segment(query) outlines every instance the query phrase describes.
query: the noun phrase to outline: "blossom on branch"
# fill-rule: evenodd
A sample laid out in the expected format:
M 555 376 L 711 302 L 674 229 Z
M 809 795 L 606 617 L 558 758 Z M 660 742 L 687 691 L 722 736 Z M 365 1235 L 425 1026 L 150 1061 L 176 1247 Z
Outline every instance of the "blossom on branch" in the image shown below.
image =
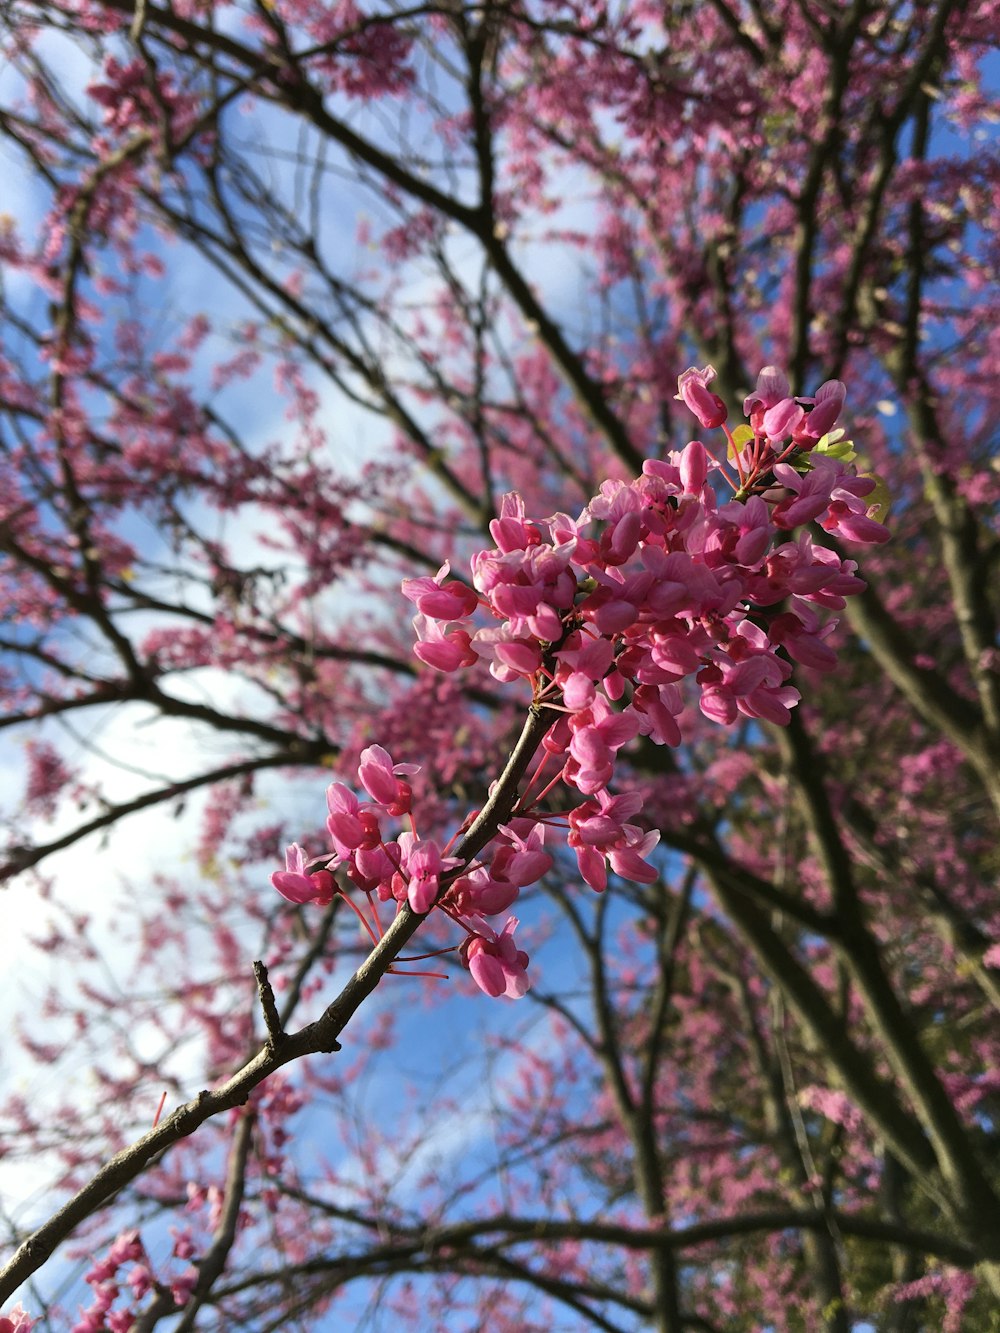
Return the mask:
M 708 389 L 708 385 L 715 377 L 716 373 L 713 367 L 709 366 L 701 370 L 692 367 L 684 371 L 678 378 L 678 393 L 675 397 L 687 406 L 698 419 L 701 425 L 706 428 L 714 428 L 722 425 L 728 414 L 727 407 L 720 397 Z
M 496 680 L 531 683 L 534 705 L 553 719 L 534 744 L 556 771 L 533 797 L 533 778 L 467 858 L 417 834 L 409 777 L 418 767 L 398 763 L 377 743 L 362 751 L 357 778 L 372 801 L 365 805 L 341 782 L 330 785 L 328 827 L 336 862 L 363 892 L 425 916 L 435 905 L 471 933 L 459 950 L 479 988 L 492 996 L 520 997 L 527 990 L 527 957 L 512 944 L 513 918 L 498 935 L 483 919 L 511 908 L 521 890 L 554 868 L 557 858 L 543 845 L 547 829 L 562 829 L 586 885 L 603 892 L 609 870 L 636 883 L 652 883 L 660 873 L 649 859 L 660 834 L 632 822 L 642 807 L 638 795 L 611 793 L 619 750 L 641 734 L 656 744 L 677 746 L 682 738 L 685 681 L 693 678 L 702 715 L 724 726 L 744 717 L 786 725 L 799 698 L 789 659 L 829 672 L 838 660 L 816 607 L 838 609 L 865 586 L 849 562 L 802 530 L 792 541 L 787 534 L 812 522 L 855 542 L 882 542 L 889 536 L 864 505 L 876 482 L 857 475 L 847 457 L 814 447 L 839 418 L 846 392 L 841 381 L 827 381 L 812 398 L 795 398 L 782 371 L 766 366 L 743 404 L 751 423 L 727 435 L 726 465 L 697 440 L 664 459 L 648 459 L 639 478 L 605 481 L 577 519 L 560 513 L 545 521 L 529 519 L 520 495 L 506 494 L 489 529 L 498 546 L 472 555 L 473 591 L 442 566 L 435 578 L 406 579 L 402 591 L 416 605 L 417 657 L 446 673 L 485 660 Z M 292 902 L 328 901 L 337 888 L 329 869 L 309 873 L 303 851 L 293 844 L 272 883 Z M 706 428 L 724 426 L 727 408 L 708 387 L 715 373 L 708 367 L 681 374 L 678 395 Z M 566 808 L 554 815 L 540 804 L 541 796 L 559 785 Z M 389 837 L 381 820 L 406 819 L 410 826 Z M 721 503 L 716 482 L 731 484 L 736 496 Z
M 460 955 L 476 983 L 483 992 L 494 998 L 504 995 L 510 998 L 522 998 L 529 988 L 526 973 L 529 958 L 526 953 L 517 949 L 512 934 L 519 923 L 517 918 L 510 917 L 499 935 L 484 922 L 480 923 L 477 932 L 466 939 L 461 946 Z
M 319 905 L 328 905 L 336 894 L 336 883 L 332 874 L 325 868 L 310 874 L 307 869 L 307 857 L 302 847 L 294 843 L 287 848 L 285 856 L 286 870 L 272 873 L 271 882 L 280 894 L 288 900 L 297 904 L 313 902 Z

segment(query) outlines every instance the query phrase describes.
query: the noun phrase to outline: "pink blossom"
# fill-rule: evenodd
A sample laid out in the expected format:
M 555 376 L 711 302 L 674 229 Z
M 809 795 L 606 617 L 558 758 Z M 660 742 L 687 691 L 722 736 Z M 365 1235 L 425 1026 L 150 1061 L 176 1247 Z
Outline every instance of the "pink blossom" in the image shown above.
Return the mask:
M 785 398 L 762 414 L 762 428 L 769 439 L 776 442 L 786 439 L 796 431 L 805 418 L 805 411 L 793 398 Z
M 759 372 L 756 389 L 744 399 L 743 409 L 745 414 L 756 428 L 760 429 L 763 414 L 777 406 L 781 402 L 791 397 L 790 386 L 786 374 L 773 365 L 767 365 Z M 754 420 L 756 414 L 760 419 Z
M 495 876 L 492 867 L 479 866 L 454 881 L 449 892 L 449 901 L 454 903 L 457 911 L 464 917 L 489 917 L 509 909 L 519 896 L 520 886 L 499 874 Z
M 599 494 L 592 499 L 585 512 L 589 518 L 599 520 L 605 525 L 594 553 L 594 563 L 598 562 L 606 567 L 624 563 L 634 552 L 645 531 L 642 513 L 641 497 L 631 485 L 618 480 L 602 482 Z M 575 548 L 571 548 L 575 557 L 578 558 Z
M 611 641 L 605 637 L 593 638 L 576 633 L 557 653 L 559 664 L 555 677 L 563 689 L 563 701 L 573 712 L 588 707 L 596 696 L 596 683 L 605 677 L 614 662 L 614 651 Z
M 832 461 L 820 458 L 809 472 L 803 476 L 788 464 L 776 464 L 773 469 L 775 477 L 789 495 L 783 493 L 772 512 L 772 521 L 778 528 L 791 529 L 818 517 L 826 511 L 830 503 L 831 492 L 838 476 L 838 467 Z
M 625 822 L 641 811 L 642 799 L 638 793 L 628 793 L 612 797 L 605 789 L 597 792 L 597 800 L 584 803 L 570 813 L 569 845 L 575 850 L 582 878 L 593 889 L 602 893 L 607 883 L 606 860 L 612 869 L 623 878 L 642 883 L 654 882 L 659 873 L 643 859 L 657 845 L 660 835 L 656 830 L 645 834 L 639 827 Z
M 135 1299 L 140 1300 L 152 1289 L 153 1279 L 149 1267 L 144 1263 L 140 1263 L 133 1266 L 126 1279 L 128 1285 L 131 1289 Z
M 46 819 L 51 819 L 55 816 L 59 795 L 73 778 L 62 758 L 50 743 L 43 740 L 29 739 L 25 747 L 28 766 L 25 800 L 27 810 Z
M 590 798 L 569 814 L 569 839 L 585 882 L 600 891 L 610 871 L 639 883 L 653 882 L 659 871 L 649 860 L 659 835 L 630 822 L 638 798 L 608 795 L 620 747 L 640 733 L 658 744 L 679 745 L 684 679 L 696 676 L 703 714 L 729 725 L 741 715 L 786 724 L 800 695 L 788 683 L 792 665 L 776 649 L 816 670 L 832 670 L 837 657 L 827 641 L 835 626 L 821 620 L 813 605 L 837 609 L 862 586 L 851 563 L 804 532 L 775 546 L 776 536 L 814 520 L 857 541 L 882 540 L 883 529 L 869 517 L 864 501 L 875 484 L 832 456 L 778 463 L 763 437 L 808 441 L 836 420 L 846 396 L 840 381 L 827 381 L 812 399 L 791 397 L 784 373 L 767 366 L 746 403 L 757 439 L 743 450 L 747 466 L 739 500 L 721 504 L 706 481 L 713 462 L 699 440 L 665 460 L 649 460 L 638 479 L 605 481 L 577 520 L 560 513 L 539 524 L 527 518 L 521 497 L 507 494 L 490 529 L 497 547 L 473 555 L 474 594 L 442 567 L 435 577 L 407 580 L 403 591 L 416 605 L 417 657 L 449 672 L 483 657 L 500 681 L 530 680 L 536 703 L 547 700 L 564 712 L 542 740 L 551 774 Z M 330 784 L 328 826 L 336 858 L 355 885 L 424 915 L 440 902 L 473 929 L 462 956 L 480 987 L 490 994 L 524 994 L 526 958 L 512 944 L 513 921 L 498 935 L 484 919 L 512 907 L 522 887 L 537 880 L 554 862 L 544 843 L 546 826 L 522 815 L 499 829 L 479 860 L 466 867 L 410 828 L 389 841 L 380 820 L 410 815 L 412 764 L 394 764 L 387 751 L 374 744 L 362 753 L 357 775 L 373 804 L 364 806 L 345 785 Z M 309 873 L 304 851 L 293 845 L 273 882 L 292 901 L 312 901 L 337 887 L 330 870 Z M 725 406 L 708 387 L 715 373 L 708 367 L 681 375 L 678 396 L 707 427 L 725 421 Z M 479 605 L 493 613 L 495 623 L 470 635 L 463 622 Z
M 0 1316 L 0 1333 L 29 1333 L 33 1327 L 34 1321 L 23 1308 L 20 1302 L 10 1310 L 7 1315 Z
M 272 873 L 271 882 L 274 888 L 289 901 L 298 904 L 309 902 L 325 905 L 331 902 L 337 891 L 335 878 L 326 868 L 309 874 L 307 870 L 307 856 L 302 847 L 293 842 L 285 851 L 286 870 Z
M 698 419 L 701 425 L 706 428 L 714 428 L 723 424 L 728 414 L 726 406 L 721 398 L 706 387 L 715 377 L 716 373 L 713 367 L 709 366 L 701 370 L 692 367 L 684 371 L 678 378 L 678 393 L 675 397 L 686 405 Z
M 174 1256 L 180 1259 L 187 1259 L 192 1257 L 198 1252 L 189 1228 L 180 1229 L 171 1227 L 171 1233 L 174 1237 L 174 1242 L 172 1252 Z
M 495 878 L 503 878 L 522 887 L 536 882 L 553 866 L 553 858 L 544 848 L 546 826 L 540 822 L 517 821 L 509 825 L 499 825 L 499 831 L 509 842 L 496 850 L 491 867 L 491 875 Z M 518 825 L 528 825 L 519 831 Z
M 632 706 L 638 718 L 640 734 L 650 736 L 654 743 L 675 746 L 681 743 L 681 733 L 676 718 L 683 710 L 683 698 L 675 685 L 666 683 L 655 685 L 641 685 L 636 687 L 633 694 Z
M 381 831 L 377 815 L 372 811 L 361 806 L 356 796 L 343 784 L 334 781 L 327 789 L 327 801 L 329 813 L 326 823 L 337 853 L 341 859 L 347 860 L 355 850 L 362 847 L 369 848 L 375 847 L 381 842 Z
M 491 658 L 490 673 L 500 682 L 511 682 L 520 678 L 531 678 L 540 670 L 542 663 L 542 653 L 539 644 L 530 637 L 514 638 L 507 624 L 493 628 L 478 630 L 473 639 L 477 650 L 482 656 Z
M 805 448 L 808 442 L 817 440 L 830 431 L 838 419 L 846 398 L 846 386 L 840 380 L 830 380 L 821 385 L 813 398 L 800 398 L 798 402 L 814 404 L 796 434 L 796 442 Z
M 861 499 L 876 489 L 877 483 L 874 478 L 851 476 L 841 474 L 831 492 L 831 501 L 827 513 L 818 521 L 825 530 L 835 532 L 849 540 L 865 544 L 879 544 L 889 540 L 890 534 L 882 524 L 868 516 L 868 508 Z
M 440 891 L 440 877 L 445 871 L 461 864 L 458 858 L 443 856 L 434 840 L 421 840 L 409 831 L 399 834 L 398 843 L 400 855 L 400 868 L 393 880 L 393 895 L 399 899 L 405 897 L 413 911 L 422 915 L 430 911 Z
M 603 788 L 611 777 L 616 751 L 637 734 L 639 727 L 638 717 L 630 711 L 615 713 L 605 698 L 598 694 L 592 706 L 572 716 L 570 720 L 571 739 L 569 748 L 570 756 L 564 768 L 566 779 L 584 793 L 592 794 Z
M 470 634 L 462 629 L 443 627 L 440 622 L 419 613 L 412 621 L 417 641 L 413 650 L 419 660 L 438 670 L 450 672 L 473 665 L 479 658 L 472 646 Z
M 518 550 L 505 554 L 498 552 L 480 552 L 473 560 L 475 585 L 488 599 L 493 610 L 509 622 L 510 633 L 517 639 L 529 635 L 540 641 L 553 642 L 562 636 L 562 614 L 573 605 L 578 583 L 569 568 L 573 544 L 556 548 L 546 544 L 537 544 L 526 550 Z
M 725 724 L 731 723 L 738 713 L 787 725 L 790 708 L 799 701 L 798 691 L 781 684 L 791 673 L 789 665 L 775 655 L 766 633 L 746 619 L 738 627 L 724 648 L 711 650 L 713 664 L 699 673 L 698 680 L 702 687 L 701 707 L 706 716 Z
M 551 541 L 558 548 L 571 544 L 574 552 L 574 561 L 581 566 L 586 566 L 598 558 L 599 548 L 598 542 L 586 536 L 583 530 L 589 521 L 590 515 L 586 509 L 580 519 L 575 520 L 561 511 L 547 518 Z
M 924 1298 L 939 1294 L 945 1303 L 945 1315 L 941 1327 L 942 1333 L 961 1333 L 967 1326 L 965 1319 L 965 1308 L 975 1293 L 979 1284 L 976 1273 L 946 1267 L 941 1271 L 929 1273 L 913 1281 L 897 1285 L 893 1292 L 893 1299 L 899 1301 Z
M 821 526 L 849 540 L 862 544 L 878 544 L 890 540 L 890 533 L 881 523 L 856 510 L 851 506 L 840 501 L 834 501 L 831 505 L 827 516 L 821 520 Z
M 500 517 L 491 521 L 489 525 L 490 534 L 501 552 L 524 550 L 541 542 L 541 534 L 536 526 L 526 520 L 523 500 L 520 495 L 511 492 L 504 495 L 501 502 Z
M 799 602 L 795 610 L 776 616 L 769 626 L 769 637 L 773 643 L 784 646 L 794 660 L 819 671 L 828 672 L 836 668 L 837 660 L 836 653 L 823 641 L 836 629 L 836 622 L 832 620 L 823 625 L 814 611 L 807 604 Z
M 774 528 L 768 506 L 760 496 L 752 495 L 744 502 L 733 501 L 721 507 L 718 512 L 719 524 L 713 528 L 705 543 L 704 554 L 706 562 L 714 569 L 736 564 L 752 569 L 759 568 L 774 537 Z
M 127 1262 L 138 1262 L 145 1257 L 141 1239 L 137 1230 L 129 1230 L 118 1235 L 112 1243 L 103 1259 L 95 1262 L 86 1274 L 86 1281 L 91 1284 L 100 1284 L 108 1281 L 114 1277 L 120 1267 Z
M 412 793 L 410 787 L 401 775 L 409 776 L 419 771 L 419 765 L 408 763 L 393 764 L 391 757 L 381 746 L 373 745 L 362 751 L 358 770 L 359 781 L 374 801 L 385 807 L 390 815 L 397 816 L 409 813 Z
M 170 1280 L 170 1291 L 174 1300 L 179 1307 L 183 1307 L 188 1301 L 197 1283 L 198 1277 L 198 1270 L 193 1267 L 189 1267 L 176 1275 Z
M 484 922 L 479 923 L 478 929 L 462 943 L 460 956 L 479 988 L 492 997 L 506 996 L 515 999 L 523 997 L 529 988 L 526 970 L 530 958 L 526 953 L 517 949 L 512 936 L 518 924 L 518 918 L 510 917 L 498 935 Z
M 401 585 L 404 596 L 415 603 L 420 614 L 431 619 L 441 621 L 456 621 L 471 615 L 479 604 L 479 600 L 474 590 L 456 580 L 446 583 L 444 581 L 451 568 L 447 561 L 433 578 L 425 577 L 404 580 Z
M 518 897 L 520 888 L 537 881 L 553 866 L 553 857 L 543 849 L 545 825 L 517 819 L 512 825 L 501 825 L 497 834 L 508 840 L 495 850 L 489 869 L 484 866 L 478 867 L 452 884 L 451 896 L 462 916 L 491 916 L 508 909 Z M 523 832 L 517 828 L 523 824 Z
M 394 876 L 398 873 L 399 851 L 396 841 L 388 841 L 372 848 L 360 847 L 353 855 L 348 873 L 351 880 L 365 891 L 377 890 L 379 898 L 384 902 L 393 896 L 391 886 Z
M 707 477 L 710 459 L 704 445 L 699 441 L 691 441 L 682 452 L 679 465 L 682 484 L 686 495 L 700 495 Z
M 625 826 L 625 843 L 610 849 L 607 854 L 611 868 L 622 878 L 641 883 L 652 883 L 658 878 L 659 872 L 652 866 L 645 859 L 658 843 L 661 835 L 658 830 L 643 831 L 632 826 Z

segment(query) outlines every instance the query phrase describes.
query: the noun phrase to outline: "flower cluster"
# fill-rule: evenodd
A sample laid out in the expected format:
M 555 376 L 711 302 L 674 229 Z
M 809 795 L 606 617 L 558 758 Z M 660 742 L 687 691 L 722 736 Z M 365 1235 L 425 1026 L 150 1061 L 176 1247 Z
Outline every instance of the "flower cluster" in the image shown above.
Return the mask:
M 499 934 L 484 919 L 506 911 L 524 886 L 537 881 L 554 863 L 544 848 L 545 825 L 522 817 L 498 828 L 486 854 L 466 866 L 431 838 L 419 838 L 410 805 L 411 791 L 406 778 L 417 770 L 413 764 L 396 764 L 382 747 L 374 745 L 362 752 L 357 780 L 370 799 L 364 802 L 346 785 L 334 781 L 327 790 L 327 831 L 335 853 L 310 865 L 303 849 L 295 843 L 286 850 L 286 870 L 273 873 L 271 881 L 280 894 L 295 903 L 329 903 L 341 891 L 336 877 L 339 873 L 368 897 L 375 929 L 362 917 L 374 941 L 380 928 L 376 902 L 404 903 L 421 916 L 437 905 L 464 928 L 467 936 L 461 956 L 482 989 L 492 995 L 522 996 L 527 988 L 527 955 L 513 947 L 512 932 L 518 922 L 511 917 Z M 404 819 L 410 826 L 402 830 L 389 826 Z
M 153 1290 L 154 1281 L 143 1244 L 137 1231 L 129 1230 L 116 1237 L 104 1258 L 96 1260 L 84 1276 L 93 1293 L 92 1303 L 73 1326 L 71 1333 L 128 1333 L 136 1324 L 135 1310 L 129 1307 Z M 194 1279 L 171 1289 L 180 1307 L 190 1294 Z M 132 1265 L 123 1282 L 119 1276 L 120 1272 L 127 1265 Z M 118 1309 L 112 1308 L 122 1296 L 126 1306 Z
M 711 367 L 683 372 L 678 395 L 705 427 L 725 431 L 729 464 L 720 462 L 697 440 L 665 459 L 649 459 L 634 481 L 606 481 L 577 519 L 560 512 L 541 522 L 528 518 L 520 495 L 507 494 L 489 530 L 497 546 L 473 556 L 471 588 L 443 567 L 436 576 L 405 580 L 403 594 L 416 605 L 417 658 L 448 673 L 485 661 L 497 681 L 529 681 L 534 701 L 557 717 L 542 740 L 543 758 L 521 795 L 513 820 L 498 826 L 486 851 L 467 865 L 415 831 L 406 776 L 413 770 L 374 745 L 364 752 L 358 776 L 369 802 L 337 782 L 327 792 L 333 856 L 310 866 L 301 847 L 289 847 L 286 870 L 271 877 L 277 890 L 294 902 L 330 902 L 338 868 L 372 900 L 404 902 L 417 914 L 441 907 L 467 931 L 459 956 L 486 994 L 518 996 L 526 992 L 525 955 L 513 945 L 514 917 L 497 934 L 484 919 L 509 909 L 522 887 L 538 880 L 553 863 L 543 844 L 547 828 L 563 827 L 586 884 L 603 891 L 609 871 L 641 883 L 656 879 L 649 857 L 659 836 L 634 823 L 642 808 L 638 794 L 610 794 L 618 750 L 639 735 L 666 746 L 679 744 L 684 682 L 693 680 L 703 715 L 725 725 L 743 716 L 785 724 L 800 695 L 789 682 L 793 660 L 825 672 L 837 664 L 820 611 L 836 610 L 864 587 L 854 565 L 800 526 L 812 522 L 850 541 L 872 544 L 889 536 L 865 503 L 877 482 L 855 474 L 850 443 L 833 430 L 846 397 L 843 383 L 827 381 L 812 398 L 792 397 L 784 374 L 767 366 L 743 406 L 750 423 L 729 431 L 725 403 L 707 387 L 715 374 Z M 557 781 L 571 793 L 571 808 L 557 816 L 532 812 Z M 408 818 L 411 828 L 390 837 L 382 826 L 385 818 Z M 546 765 L 551 779 L 535 787 Z

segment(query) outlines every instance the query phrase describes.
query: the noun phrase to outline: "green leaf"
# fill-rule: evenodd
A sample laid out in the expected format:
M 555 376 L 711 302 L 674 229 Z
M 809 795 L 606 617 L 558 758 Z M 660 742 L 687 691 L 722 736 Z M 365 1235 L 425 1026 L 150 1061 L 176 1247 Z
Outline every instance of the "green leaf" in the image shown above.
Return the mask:
M 811 452 L 824 454 L 829 457 L 849 462 L 854 460 L 857 456 L 853 446 L 853 441 L 844 438 L 845 431 L 839 428 L 824 435 L 818 442 Z
M 730 460 L 735 457 L 734 444 L 737 450 L 741 450 L 754 439 L 754 431 L 749 425 L 744 424 L 737 427 L 732 433 L 732 443 L 728 446 L 727 455 Z
M 888 517 L 891 505 L 891 494 L 885 481 L 875 473 L 861 474 L 868 477 L 876 482 L 875 488 L 868 496 L 863 497 L 868 507 L 871 516 L 877 521 L 884 523 Z

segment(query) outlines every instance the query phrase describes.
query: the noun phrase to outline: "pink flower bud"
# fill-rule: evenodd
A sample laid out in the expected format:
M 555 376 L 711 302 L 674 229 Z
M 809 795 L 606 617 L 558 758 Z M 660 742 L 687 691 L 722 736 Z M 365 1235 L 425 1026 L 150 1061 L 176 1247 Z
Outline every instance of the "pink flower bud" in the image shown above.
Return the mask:
M 703 444 L 699 441 L 692 441 L 684 449 L 680 458 L 680 471 L 685 493 L 695 495 L 700 493 L 707 477 L 709 456 Z
M 706 387 L 715 377 L 714 367 L 709 366 L 701 370 L 692 367 L 684 371 L 678 378 L 678 393 L 675 397 L 686 405 L 698 419 L 701 425 L 706 428 L 714 428 L 723 424 L 728 414 L 726 406 L 721 398 Z

